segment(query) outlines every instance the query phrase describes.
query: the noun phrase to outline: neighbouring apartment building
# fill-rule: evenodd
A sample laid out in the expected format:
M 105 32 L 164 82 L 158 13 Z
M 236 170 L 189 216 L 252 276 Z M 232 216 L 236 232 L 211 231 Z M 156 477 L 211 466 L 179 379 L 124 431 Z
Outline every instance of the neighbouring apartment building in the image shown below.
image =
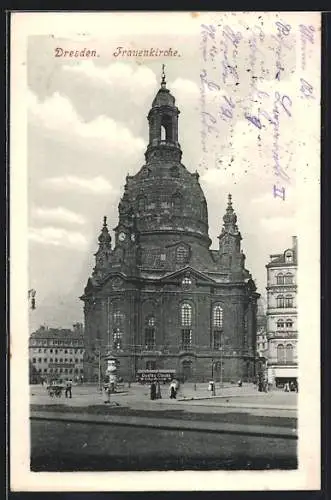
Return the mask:
M 297 321 L 297 268 L 298 264 L 297 243 L 297 236 L 292 236 L 292 247 L 287 249 L 282 253 L 270 256 L 270 262 L 266 265 L 267 271 L 267 326 L 268 348 L 268 383 L 276 386 L 282 386 L 285 382 L 297 381 L 298 374 L 297 357 L 297 344 L 298 340 Z
M 29 352 L 30 370 L 33 374 L 32 381 L 38 381 L 42 378 L 48 380 L 58 378 L 65 380 L 69 379 L 77 381 L 84 377 L 84 341 L 83 326 L 78 323 L 74 325 L 73 330 L 65 329 L 50 328 L 42 326 L 30 336 L 29 343 Z
M 257 364 L 256 368 L 257 374 L 265 371 L 267 365 L 268 349 L 267 326 L 267 319 L 264 300 L 260 297 L 257 303 L 257 325 L 256 346 Z

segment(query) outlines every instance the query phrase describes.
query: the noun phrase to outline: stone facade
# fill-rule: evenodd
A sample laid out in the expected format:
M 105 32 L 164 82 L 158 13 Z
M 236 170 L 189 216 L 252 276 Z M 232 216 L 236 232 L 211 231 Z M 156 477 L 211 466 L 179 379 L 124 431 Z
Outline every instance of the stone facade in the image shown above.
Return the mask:
M 72 330 L 41 327 L 36 331 L 32 333 L 29 339 L 29 350 L 30 374 L 34 373 L 33 382 L 43 379 L 49 381 L 53 379 L 57 379 L 79 381 L 84 377 L 84 337 L 82 325 L 77 322 Z
M 297 238 L 293 236 L 292 248 L 286 249 L 283 253 L 270 256 L 271 260 L 267 265 L 267 326 L 268 348 L 268 381 L 270 385 L 280 386 L 287 382 L 293 381 L 297 380 L 297 341 L 298 337 L 297 324 L 297 268 L 298 264 L 297 243 Z
M 99 240 L 95 267 L 81 298 L 84 302 L 86 359 L 85 374 L 90 380 L 96 377 L 98 352 L 109 352 L 118 359 L 118 373 L 125 379 L 134 380 L 138 369 L 175 369 L 179 377 L 189 380 L 208 380 L 212 374 L 219 379 L 222 371 L 223 380 L 250 379 L 255 373 L 256 321 L 256 302 L 259 295 L 250 274 L 245 268 L 245 256 L 241 249 L 241 238 L 230 194 L 219 240 L 219 249 L 210 250 L 211 241 L 208 234 L 208 213 L 206 200 L 199 182 L 199 174 L 189 172 L 181 162 L 182 153 L 178 138 L 178 110 L 163 77 L 162 82 L 148 115 L 149 129 L 149 143 L 145 155 L 145 163 L 135 176 L 127 176 L 123 195 L 120 201 L 118 223 L 114 229 L 115 241 L 113 246 L 105 217 Z

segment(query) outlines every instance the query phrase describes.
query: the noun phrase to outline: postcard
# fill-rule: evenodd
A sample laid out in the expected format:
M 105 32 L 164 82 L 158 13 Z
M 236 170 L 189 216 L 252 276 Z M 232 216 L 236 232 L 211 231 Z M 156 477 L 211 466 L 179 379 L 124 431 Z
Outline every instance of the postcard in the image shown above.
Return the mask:
M 18 491 L 310 490 L 320 489 L 320 368 L 319 275 L 321 18 L 317 12 L 43 12 L 12 13 L 11 17 L 10 78 L 10 446 L 11 490 Z

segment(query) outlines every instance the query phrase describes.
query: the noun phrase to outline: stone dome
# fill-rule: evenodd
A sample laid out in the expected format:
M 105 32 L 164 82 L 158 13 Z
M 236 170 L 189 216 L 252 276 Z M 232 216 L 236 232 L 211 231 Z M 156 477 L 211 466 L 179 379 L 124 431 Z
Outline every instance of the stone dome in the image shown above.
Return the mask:
M 198 173 L 191 173 L 181 164 L 162 161 L 153 165 L 145 164 L 135 176 L 127 178 L 127 188 L 126 193 L 128 204 L 131 208 L 135 217 L 138 230 L 140 234 L 154 232 L 159 235 L 165 232 L 189 234 L 208 241 L 208 217 L 206 200 L 200 185 Z

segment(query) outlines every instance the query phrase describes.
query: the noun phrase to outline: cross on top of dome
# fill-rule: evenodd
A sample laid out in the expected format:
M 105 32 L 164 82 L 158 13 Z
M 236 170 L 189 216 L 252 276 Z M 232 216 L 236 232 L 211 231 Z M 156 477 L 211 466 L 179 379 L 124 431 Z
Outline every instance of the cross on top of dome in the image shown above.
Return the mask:
M 162 73 L 161 88 L 166 88 L 166 83 L 165 68 L 165 64 L 162 64 Z

